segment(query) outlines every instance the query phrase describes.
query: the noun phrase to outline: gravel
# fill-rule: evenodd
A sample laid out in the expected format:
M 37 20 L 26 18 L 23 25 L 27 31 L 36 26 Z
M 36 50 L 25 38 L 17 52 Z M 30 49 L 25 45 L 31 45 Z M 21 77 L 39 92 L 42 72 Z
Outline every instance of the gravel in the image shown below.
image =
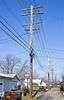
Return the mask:
M 64 98 L 60 92 L 59 88 L 54 88 L 50 90 L 49 91 L 44 93 L 45 94 L 37 94 L 35 98 L 38 100 L 64 100 Z

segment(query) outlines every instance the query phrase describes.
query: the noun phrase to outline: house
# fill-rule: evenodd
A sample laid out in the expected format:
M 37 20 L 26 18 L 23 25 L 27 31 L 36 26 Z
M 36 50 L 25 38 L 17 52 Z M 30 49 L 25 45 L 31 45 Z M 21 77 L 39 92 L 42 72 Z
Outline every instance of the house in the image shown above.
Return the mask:
M 33 81 L 33 88 L 36 88 L 41 86 L 46 87 L 46 83 L 43 81 L 41 80 L 43 79 L 33 79 L 32 83 Z M 24 86 L 27 87 L 27 85 L 30 89 L 30 79 L 25 79 L 24 82 Z
M 3 97 L 5 91 L 9 91 L 14 90 L 17 86 L 18 84 L 19 86 L 19 80 L 16 74 L 6 74 L 0 73 L 0 97 Z
M 41 86 L 46 87 L 47 85 L 43 80 Z

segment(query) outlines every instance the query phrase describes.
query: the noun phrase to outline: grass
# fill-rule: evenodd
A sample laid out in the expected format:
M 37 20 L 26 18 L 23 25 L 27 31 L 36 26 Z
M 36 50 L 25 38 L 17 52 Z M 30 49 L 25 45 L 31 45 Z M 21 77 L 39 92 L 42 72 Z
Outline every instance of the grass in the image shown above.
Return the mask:
M 64 95 L 63 95 L 64 91 L 61 91 L 61 94 L 64 96 Z
M 30 97 L 22 96 L 22 100 L 38 100 L 34 98 L 31 99 Z M 22 87 L 20 90 L 16 90 L 15 92 L 23 92 L 23 91 Z M 43 94 L 45 92 L 41 91 L 39 91 L 37 92 Z M 36 90 L 33 90 L 32 92 L 33 94 L 36 93 Z
M 33 98 L 32 99 L 29 97 L 24 96 L 23 98 L 22 96 L 22 100 L 35 100 L 37 99 Z
M 20 90 L 16 90 L 15 92 L 23 92 L 23 91 L 22 87 Z M 45 93 L 43 91 L 39 91 L 38 93 Z M 32 93 L 36 93 L 36 90 L 33 90 Z
M 16 92 L 23 92 L 23 88 L 20 89 L 15 91 Z
M 36 93 L 36 90 L 33 90 L 32 92 L 33 94 Z M 38 91 L 38 93 L 43 93 L 41 94 L 45 93 L 42 91 Z
M 64 91 L 61 92 L 64 93 Z
M 62 95 L 64 92 L 64 91 L 61 91 Z

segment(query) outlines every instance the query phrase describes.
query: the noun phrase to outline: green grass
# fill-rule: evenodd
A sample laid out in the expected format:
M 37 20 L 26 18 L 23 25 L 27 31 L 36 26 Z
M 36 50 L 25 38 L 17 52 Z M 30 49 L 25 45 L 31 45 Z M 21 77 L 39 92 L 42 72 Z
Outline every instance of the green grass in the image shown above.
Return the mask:
M 61 93 L 64 93 L 64 91 L 61 91 Z
M 24 97 L 26 96 L 22 97 L 22 100 L 37 100 L 34 98 L 31 99 L 30 97 Z
M 20 89 L 15 91 L 16 92 L 23 92 L 23 88 Z
M 21 90 L 17 90 L 14 92 L 23 92 L 23 88 L 19 89 Z M 45 93 L 43 91 L 39 91 L 38 93 Z M 36 90 L 33 90 L 32 93 L 36 93 Z
M 38 93 L 43 93 L 41 94 L 45 93 L 42 91 L 38 91 Z M 36 93 L 36 90 L 33 90 L 32 93 Z

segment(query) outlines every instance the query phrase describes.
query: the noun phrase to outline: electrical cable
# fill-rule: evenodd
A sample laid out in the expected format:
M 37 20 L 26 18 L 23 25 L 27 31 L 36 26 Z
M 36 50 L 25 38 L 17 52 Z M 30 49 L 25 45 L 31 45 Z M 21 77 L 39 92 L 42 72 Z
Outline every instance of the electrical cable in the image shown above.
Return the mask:
M 51 17 L 56 18 L 60 20 L 64 20 L 64 19 L 59 17 L 48 14 L 44 13 L 43 14 Z
M 15 39 L 10 35 L 9 34 L 9 33 L 4 30 L 4 29 L 0 27 L 4 32 L 16 42 L 21 46 L 28 52 L 31 53 L 22 45 Z
M 29 45 L 21 36 L 20 34 L 18 34 L 18 33 L 7 21 L 0 15 L 1 18 L 13 29 L 18 35 L 23 41 Z
M 3 0 L 1 0 L 2 2 L 5 6 L 15 18 L 20 24 L 21 26 L 22 24 L 22 22 L 21 21 L 13 11 L 8 7 L 7 3 Z
M 15 37 L 19 40 L 29 49 L 30 49 L 27 45 L 16 36 L 9 28 L 0 21 L 0 23 L 10 31 Z

